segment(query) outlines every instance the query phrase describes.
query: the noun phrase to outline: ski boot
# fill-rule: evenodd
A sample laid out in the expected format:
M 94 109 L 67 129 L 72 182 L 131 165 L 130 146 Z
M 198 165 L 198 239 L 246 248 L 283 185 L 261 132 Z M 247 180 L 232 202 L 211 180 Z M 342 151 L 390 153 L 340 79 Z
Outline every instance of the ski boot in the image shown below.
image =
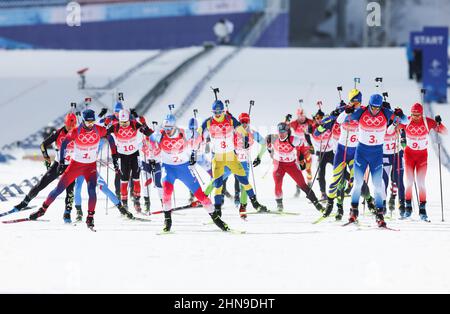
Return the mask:
M 411 201 L 406 201 L 405 212 L 403 216 L 404 219 L 411 217 L 412 213 L 412 205 Z
M 268 210 L 267 207 L 262 205 L 257 201 L 256 196 L 254 196 L 250 198 L 253 208 L 257 211 L 261 213 L 265 213 L 269 211 Z
M 337 206 L 338 210 L 335 218 L 337 222 L 338 221 L 341 221 L 343 217 L 344 213 L 343 208 L 343 204 L 339 204 L 338 202 Z
M 376 217 L 376 221 L 379 227 L 381 228 L 386 227 L 386 222 L 384 221 L 384 217 L 383 213 L 384 209 L 382 208 L 378 208 L 377 211 Z
M 372 214 L 376 215 L 377 213 L 374 201 L 374 198 L 373 197 L 369 195 L 366 200 L 367 205 L 369 210 Z
M 128 199 L 122 199 L 121 202 L 122 206 L 127 210 L 128 210 Z
M 195 200 L 194 194 L 190 191 L 189 194 L 190 192 L 190 198 L 189 196 L 188 202 L 191 203 Z
M 214 206 L 215 208 L 215 212 L 217 212 L 217 214 L 220 218 L 222 215 L 222 205 L 220 204 L 215 204 Z
M 165 217 L 164 221 L 164 225 L 163 232 L 170 232 L 172 224 L 171 211 L 164 211 L 164 217 Z
M 42 206 L 37 212 L 30 214 L 29 219 L 31 220 L 35 220 L 40 217 L 44 215 L 46 211 Z
M 321 202 L 327 200 L 328 198 L 325 192 L 321 192 L 321 197 L 319 201 Z
M 69 224 L 73 223 L 72 222 L 71 217 L 71 211 L 66 209 L 64 212 L 63 218 L 64 222 L 64 223 Z
M 313 204 L 318 211 L 323 214 L 325 213 L 325 209 L 319 201 L 320 200 L 315 199 L 317 200 L 312 201 Z
M 280 199 L 276 199 L 277 205 L 277 210 L 280 212 L 282 212 L 284 209 L 283 203 L 283 199 L 281 197 Z
M 214 223 L 223 231 L 230 231 L 230 229 L 226 223 L 222 220 L 221 221 L 221 217 L 219 216 L 217 211 L 212 212 L 210 215 Z
M 21 210 L 27 207 L 29 203 L 31 200 L 29 196 L 27 195 L 22 202 L 15 206 L 14 207 L 20 211 Z
M 133 214 L 126 209 L 120 202 L 117 206 L 118 209 L 122 216 L 124 216 L 129 219 L 133 219 L 134 218 Z
M 241 218 L 245 220 L 247 217 L 246 210 L 247 204 L 240 204 L 239 213 Z
M 94 226 L 94 213 L 88 213 L 88 215 L 86 219 L 86 224 L 88 228 L 93 228 Z
M 234 197 L 234 203 L 236 207 L 237 207 L 241 205 L 240 202 L 240 197 L 239 193 L 236 193 Z
M 402 203 L 399 207 L 400 218 L 405 218 L 405 205 L 403 204 Z
M 298 198 L 300 195 L 301 194 L 301 190 L 299 186 L 297 184 L 296 189 L 296 191 L 294 195 L 295 198 Z
M 357 205 L 352 205 L 351 209 L 350 210 L 350 215 L 348 223 L 353 223 L 357 222 L 359 214 L 359 211 Z
M 389 199 L 388 204 L 389 209 L 391 212 L 395 210 L 395 195 L 391 195 Z
M 426 202 L 420 202 L 419 207 L 419 216 L 421 220 L 426 222 L 430 222 L 430 221 L 427 215 L 426 208 Z
M 136 212 L 140 214 L 142 211 L 141 205 L 140 202 L 140 197 L 134 197 L 133 200 L 134 207 Z
M 144 205 L 145 207 L 144 212 L 146 215 L 150 215 L 151 210 L 150 205 L 150 198 L 148 197 L 144 197 Z
M 334 202 L 333 198 L 328 198 L 327 205 L 324 212 L 323 217 L 328 217 L 331 213 L 333 209 Z
M 80 205 L 75 205 L 76 211 L 76 222 L 81 222 L 82 220 L 83 214 L 82 209 Z

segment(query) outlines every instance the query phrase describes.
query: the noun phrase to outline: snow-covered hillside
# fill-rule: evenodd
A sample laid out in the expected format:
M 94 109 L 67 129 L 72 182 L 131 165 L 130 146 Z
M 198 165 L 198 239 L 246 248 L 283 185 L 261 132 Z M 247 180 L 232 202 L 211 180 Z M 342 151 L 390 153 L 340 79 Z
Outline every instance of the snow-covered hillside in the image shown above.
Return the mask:
M 218 293 L 374 292 L 450 292 L 449 248 L 450 223 L 441 221 L 437 156 L 430 152 L 427 182 L 429 215 L 433 223 L 418 222 L 416 207 L 413 221 L 398 221 L 396 215 L 387 224 L 402 231 L 379 230 L 371 216 L 361 217 L 363 227 L 342 227 L 331 219 L 315 226 L 311 223 L 319 216 L 303 195 L 298 199 L 293 198 L 295 188 L 291 179 L 285 178 L 285 209 L 300 215 L 249 215 L 248 221 L 242 221 L 232 203 L 228 199 L 224 211 L 224 220 L 236 229 L 246 230 L 248 234 L 238 235 L 222 233 L 213 225 L 208 225 L 209 217 L 203 209 L 191 209 L 173 213 L 173 234 L 161 236 L 155 234 L 162 229 L 163 216 L 153 215 L 150 222 L 125 221 L 114 208 L 106 216 L 104 195 L 99 192 L 96 214 L 97 233 L 89 232 L 84 224 L 73 226 L 64 225 L 62 219 L 64 203 L 63 195 L 52 205 L 42 221 L 8 225 L 0 223 L 0 268 L 7 269 L 0 280 L 0 292 L 89 292 Z M 353 77 L 360 77 L 364 103 L 375 92 L 374 77 L 384 77 L 384 87 L 379 91 L 388 91 L 392 106 L 400 105 L 405 111 L 421 97 L 416 83 L 407 80 L 407 67 L 403 49 L 261 49 L 249 48 L 244 50 L 216 75 L 194 104 L 203 118 L 209 114 L 213 96 L 208 86 L 220 87 L 220 97 L 231 100 L 230 110 L 235 114 L 248 110 L 248 103 L 252 98 L 256 103 L 251 115 L 254 126 L 265 134 L 288 113 L 294 113 L 300 98 L 304 99 L 306 112 L 310 115 L 317 110 L 316 101 L 321 100 L 328 112 L 340 101 L 335 86 L 344 86 L 343 98 L 353 85 Z M 150 110 L 146 115 L 149 120 L 161 120 L 167 112 L 167 104 L 181 102 L 198 80 L 226 54 L 230 48 L 219 48 L 185 73 Z M 17 182 L 45 171 L 42 163 L 19 159 L 0 166 L 0 183 Z M 261 202 L 274 209 L 275 204 L 270 160 L 266 154 L 261 165 L 255 169 L 256 189 Z M 128 59 L 126 64 L 109 69 L 100 54 L 92 66 L 102 67 L 102 78 L 112 77 L 156 52 L 136 52 L 136 60 Z M 18 72 L 15 86 L 27 86 L 25 68 L 9 64 L 8 72 Z M 125 94 L 142 93 L 145 77 L 135 77 L 137 84 L 125 83 Z M 176 205 L 187 204 L 187 189 L 176 183 Z M 76 78 L 71 78 L 71 87 L 60 86 L 58 99 L 66 104 L 72 99 L 63 97 L 76 83 Z M 19 202 L 17 197 L 0 203 L 0 212 L 6 211 Z M 63 58 L 50 58 L 51 52 L 41 52 L 50 54 L 42 59 L 42 65 L 64 63 Z M 448 107 L 434 106 L 435 112 L 441 112 L 444 123 L 450 124 Z M 54 182 L 31 203 L 39 206 L 53 187 Z M 156 191 L 152 189 L 152 210 L 160 210 L 160 205 Z M 32 121 L 36 115 L 21 110 L 21 123 Z M 184 59 L 185 53 L 157 69 L 162 73 L 172 67 L 174 60 Z M 50 121 L 59 113 L 46 109 L 44 120 Z M 450 173 L 443 167 L 444 186 L 450 182 Z M 192 115 L 190 109 L 179 121 L 184 125 Z M 444 197 L 446 218 L 450 219 L 448 199 Z M 28 217 L 29 211 L 7 217 L 9 218 Z M 7 81 L 8 73 L 1 68 L 2 83 Z M 84 210 L 87 205 L 87 193 L 83 190 Z M 53 94 L 49 91 L 43 98 L 53 99 Z M 47 78 L 39 71 L 37 80 Z M 150 73 L 154 70 L 150 64 L 145 72 Z M 199 169 L 204 181 L 208 175 Z M 347 199 L 345 209 L 347 215 L 349 205 Z M 106 178 L 106 168 L 101 172 Z

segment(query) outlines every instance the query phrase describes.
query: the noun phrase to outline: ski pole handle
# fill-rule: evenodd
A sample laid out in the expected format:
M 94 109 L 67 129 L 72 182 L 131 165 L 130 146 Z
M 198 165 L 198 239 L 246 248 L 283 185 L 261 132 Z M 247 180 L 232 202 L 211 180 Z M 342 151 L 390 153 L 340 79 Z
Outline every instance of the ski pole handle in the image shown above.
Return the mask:
M 249 112 L 249 116 L 250 116 L 252 107 L 254 106 L 255 101 L 254 100 L 250 100 Z

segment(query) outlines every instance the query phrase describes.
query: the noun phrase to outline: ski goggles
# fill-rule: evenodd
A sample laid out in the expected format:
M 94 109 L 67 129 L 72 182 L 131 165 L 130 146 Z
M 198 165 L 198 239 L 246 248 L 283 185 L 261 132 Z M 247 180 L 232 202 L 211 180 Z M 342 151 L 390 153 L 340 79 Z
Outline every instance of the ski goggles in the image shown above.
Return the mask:
M 223 110 L 217 109 L 219 110 L 214 110 L 212 111 L 214 115 L 220 115 L 224 113 L 224 110 Z
M 89 127 L 92 127 L 95 123 L 95 121 L 84 121 L 84 124 Z
M 130 122 L 131 121 L 121 121 L 119 122 L 120 126 L 126 127 L 129 126 Z
M 165 132 L 170 132 L 176 128 L 173 126 L 164 126 L 163 128 Z

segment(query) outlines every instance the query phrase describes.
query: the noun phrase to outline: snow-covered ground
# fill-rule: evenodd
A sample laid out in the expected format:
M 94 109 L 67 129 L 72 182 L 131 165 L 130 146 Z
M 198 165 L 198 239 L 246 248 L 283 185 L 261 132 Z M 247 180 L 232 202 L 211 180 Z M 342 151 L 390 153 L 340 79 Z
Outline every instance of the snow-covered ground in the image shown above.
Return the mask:
M 417 209 L 413 221 L 388 220 L 388 224 L 401 232 L 378 230 L 372 217 L 363 217 L 361 230 L 353 226 L 344 228 L 332 220 L 316 225 L 311 224 L 319 216 L 303 195 L 298 199 L 293 198 L 294 186 L 291 179 L 285 178 L 285 208 L 300 215 L 250 215 L 247 222 L 242 221 L 230 200 L 224 208 L 224 219 L 234 228 L 248 231 L 243 235 L 224 234 L 212 225 L 205 225 L 209 218 L 203 209 L 191 209 L 174 213 L 174 234 L 161 236 L 155 234 L 162 229 L 163 217 L 155 214 L 150 222 L 134 222 L 123 220 L 114 208 L 105 216 L 105 197 L 99 192 L 96 220 L 97 233 L 89 232 L 84 225 L 68 226 L 62 223 L 63 197 L 58 198 L 43 218 L 50 220 L 9 225 L 0 224 L 0 268 L 6 269 L 0 282 L 0 292 L 95 292 L 214 293 L 377 292 L 450 292 L 450 247 L 450 223 L 441 223 L 437 157 L 430 153 L 427 180 L 431 223 L 417 222 Z M 415 82 L 406 80 L 407 70 L 403 49 L 245 49 L 222 70 L 208 85 L 220 87 L 222 99 L 230 99 L 232 112 L 237 114 L 248 109 L 248 101 L 253 98 L 256 103 L 251 115 L 255 126 L 265 134 L 288 113 L 294 113 L 299 98 L 303 98 L 309 115 L 317 110 L 316 101 L 322 100 L 327 111 L 339 101 L 336 86 L 344 85 L 344 97 L 353 84 L 353 77 L 360 77 L 364 100 L 375 90 L 373 78 L 384 76 L 384 90 L 389 91 L 391 105 L 400 105 L 406 110 L 421 97 Z M 198 80 L 228 52 L 222 47 L 190 69 L 175 86 L 168 91 L 148 113 L 149 120 L 160 120 L 167 111 L 165 105 L 182 100 Z M 0 183 L 12 180 L 18 181 L 43 172 L 42 164 L 31 161 L 16 160 L 6 165 L 0 164 Z M 270 162 L 266 154 L 261 165 L 254 170 L 259 200 L 273 209 L 275 205 L 272 179 Z M 211 90 L 204 90 L 195 103 L 203 118 L 209 114 L 213 96 Z M 186 204 L 188 196 L 186 188 L 176 185 L 176 205 Z M 54 185 L 53 183 L 31 203 L 39 206 Z M 17 203 L 18 198 L 0 204 L 0 213 Z M 153 211 L 161 209 L 154 189 L 152 196 Z M 443 168 L 444 187 L 450 181 L 449 172 Z M 440 111 L 445 124 L 449 116 L 446 108 Z M 448 200 L 444 196 L 446 217 L 450 219 Z M 185 124 L 193 111 L 189 111 L 179 121 Z M 27 217 L 30 211 L 7 218 Z M 32 117 L 27 114 L 20 118 L 25 122 Z M 125 93 L 134 93 L 131 83 Z M 200 170 L 204 181 L 207 174 Z M 87 200 L 84 190 L 84 209 Z

